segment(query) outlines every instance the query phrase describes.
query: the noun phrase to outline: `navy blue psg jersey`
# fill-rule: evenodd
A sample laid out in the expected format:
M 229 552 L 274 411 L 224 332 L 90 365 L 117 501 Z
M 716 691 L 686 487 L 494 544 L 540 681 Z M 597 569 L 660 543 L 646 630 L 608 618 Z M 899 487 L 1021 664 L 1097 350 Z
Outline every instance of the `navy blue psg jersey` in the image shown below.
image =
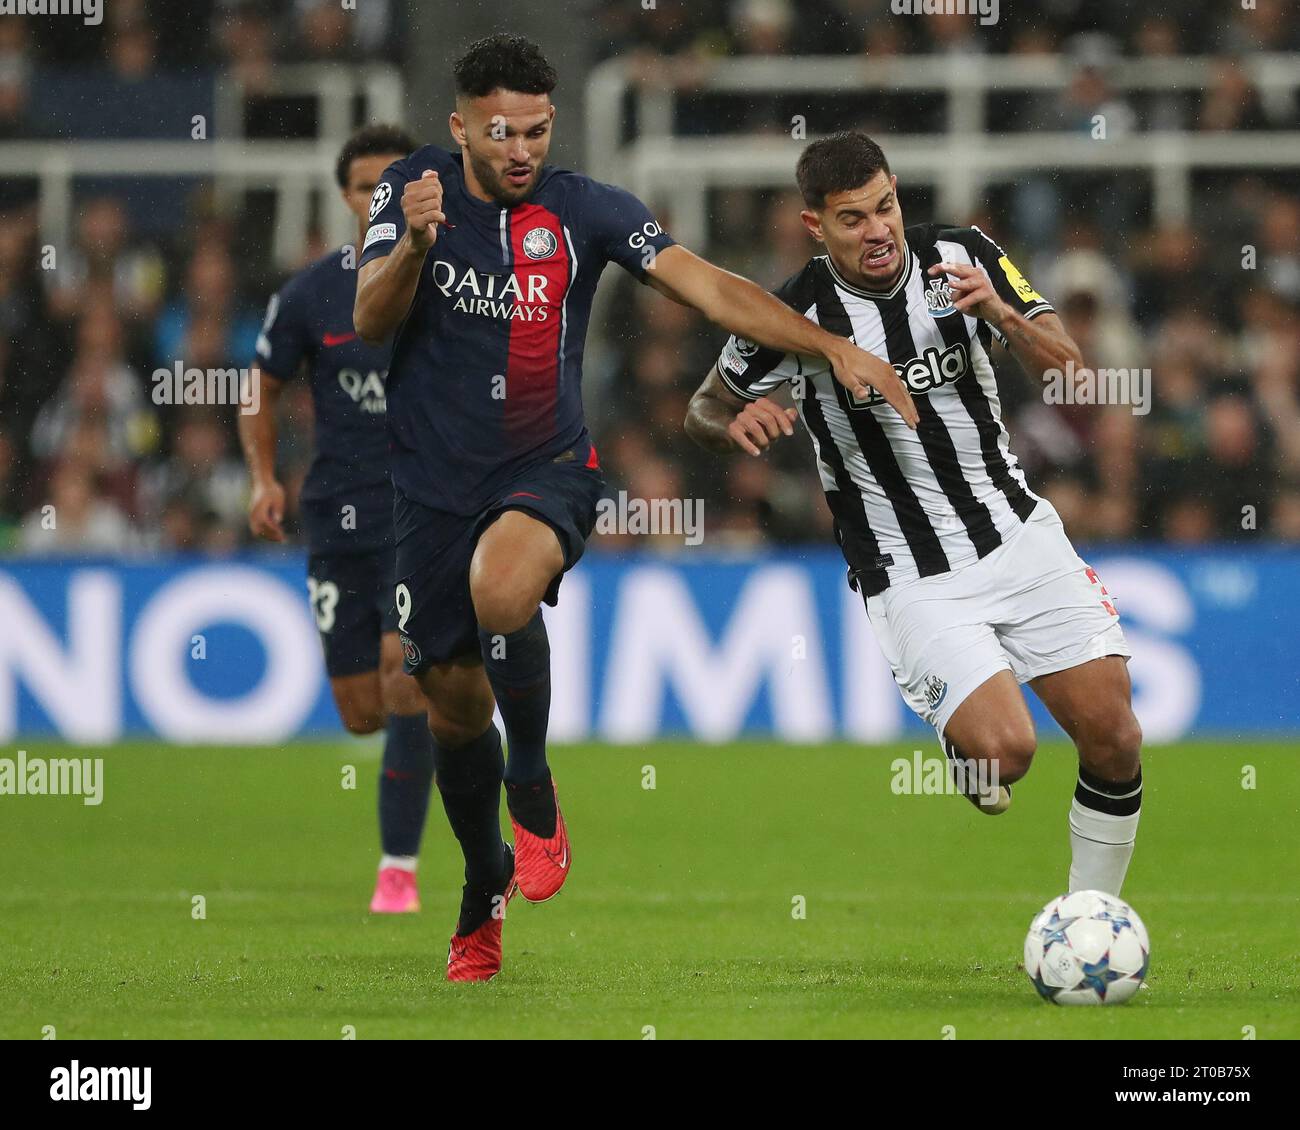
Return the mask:
M 673 244 L 644 205 L 629 192 L 547 165 L 528 201 L 507 209 L 471 196 L 465 184 L 462 156 L 428 145 L 387 168 L 375 192 L 361 264 L 388 255 L 406 228 L 400 202 L 406 184 L 432 169 L 441 177 L 447 219 L 424 263 L 413 303 L 396 336 L 388 385 L 393 482 L 404 495 L 426 506 L 467 516 L 485 509 L 499 490 L 527 468 L 577 448 L 577 457 L 594 462 L 585 428 L 580 388 L 585 339 L 597 283 L 605 265 L 614 261 L 644 282 L 655 253 Z
M 261 368 L 276 379 L 291 380 L 304 368 L 309 376 L 315 414 L 314 457 L 301 494 L 301 510 L 312 553 L 364 553 L 391 545 L 393 500 L 385 419 L 389 346 L 373 347 L 359 339 L 352 322 L 357 277 L 349 248 L 324 257 L 293 276 L 270 301 L 256 351 Z

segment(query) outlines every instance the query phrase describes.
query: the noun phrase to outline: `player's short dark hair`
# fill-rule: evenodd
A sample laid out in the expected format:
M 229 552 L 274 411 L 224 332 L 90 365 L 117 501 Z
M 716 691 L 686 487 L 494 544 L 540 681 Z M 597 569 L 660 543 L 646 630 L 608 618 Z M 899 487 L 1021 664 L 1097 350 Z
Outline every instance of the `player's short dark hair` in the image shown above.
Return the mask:
M 527 94 L 550 94 L 559 82 L 557 73 L 536 44 L 520 36 L 496 34 L 481 39 L 470 45 L 455 64 L 454 71 L 457 91 L 461 95 L 474 98 L 485 97 L 498 89 Z
M 404 157 L 418 148 L 413 138 L 398 126 L 386 124 L 371 124 L 357 131 L 346 141 L 339 154 L 336 165 L 336 179 L 340 188 L 347 187 L 352 162 L 358 158 L 398 154 Z
M 825 206 L 827 196 L 860 187 L 881 171 L 890 174 L 888 162 L 880 146 L 862 131 L 849 130 L 836 133 L 807 145 L 800 158 L 796 172 L 798 186 L 807 208 L 819 210 Z

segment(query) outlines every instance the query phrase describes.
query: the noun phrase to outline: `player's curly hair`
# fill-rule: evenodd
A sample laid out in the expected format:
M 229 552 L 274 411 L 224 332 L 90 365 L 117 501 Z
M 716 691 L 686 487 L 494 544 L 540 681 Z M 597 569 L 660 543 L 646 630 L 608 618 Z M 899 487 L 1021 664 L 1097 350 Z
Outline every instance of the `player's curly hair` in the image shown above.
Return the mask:
M 849 130 L 836 133 L 807 145 L 800 158 L 796 172 L 798 186 L 807 208 L 815 210 L 823 209 L 828 195 L 860 187 L 881 171 L 890 174 L 888 162 L 880 146 L 862 131 Z
M 499 89 L 526 94 L 551 94 L 558 82 L 557 73 L 536 44 L 522 37 L 508 34 L 495 34 L 481 39 L 470 45 L 455 65 L 454 72 L 457 90 L 462 95 L 474 98 L 484 97 Z
M 337 158 L 335 173 L 339 187 L 346 189 L 352 162 L 360 157 L 379 156 L 397 154 L 405 157 L 418 148 L 413 138 L 398 126 L 386 124 L 371 124 L 357 131 L 346 141 Z

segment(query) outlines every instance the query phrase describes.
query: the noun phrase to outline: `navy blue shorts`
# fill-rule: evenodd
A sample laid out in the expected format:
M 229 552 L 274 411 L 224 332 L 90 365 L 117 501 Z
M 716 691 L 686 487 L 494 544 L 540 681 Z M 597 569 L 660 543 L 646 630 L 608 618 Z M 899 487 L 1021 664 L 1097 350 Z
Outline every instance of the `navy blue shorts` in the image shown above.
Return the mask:
M 530 469 L 507 485 L 485 511 L 466 517 L 426 507 L 396 491 L 395 522 L 397 533 L 396 563 L 398 623 L 407 674 L 416 674 L 431 666 L 480 653 L 479 630 L 470 592 L 469 569 L 478 539 L 495 518 L 507 510 L 522 510 L 547 523 L 557 533 L 564 555 L 564 566 L 545 595 L 546 604 L 556 605 L 562 576 L 580 560 L 597 518 L 597 505 L 606 487 L 603 475 L 570 454 Z
M 313 554 L 309 557 L 307 586 L 323 649 L 327 673 L 331 678 L 368 672 L 379 669 L 381 634 L 398 630 L 393 584 L 395 552 L 391 547 L 377 552 L 358 554 Z

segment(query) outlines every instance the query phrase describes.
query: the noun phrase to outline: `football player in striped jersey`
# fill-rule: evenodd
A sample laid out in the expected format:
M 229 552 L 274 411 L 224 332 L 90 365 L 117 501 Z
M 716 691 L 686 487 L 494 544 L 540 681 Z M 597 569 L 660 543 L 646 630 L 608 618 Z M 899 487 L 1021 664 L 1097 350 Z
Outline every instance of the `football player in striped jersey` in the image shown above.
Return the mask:
M 970 799 L 985 812 L 1000 813 L 1010 804 L 1010 786 L 1027 772 L 1036 748 L 1035 727 L 1019 685 L 1030 686 L 1077 746 L 1080 767 L 1069 819 L 1071 850 L 1070 887 L 1119 894 L 1132 853 L 1141 803 L 1140 728 L 1132 709 L 1127 646 L 1113 597 L 1073 548 L 1052 505 L 1031 490 L 1008 444 L 990 353 L 996 339 L 1033 378 L 1082 366 L 1081 354 L 1047 300 L 1035 290 L 996 243 L 977 228 L 926 224 L 905 228 L 896 180 L 880 147 L 862 132 L 846 131 L 808 145 L 796 170 L 806 228 L 826 249 L 774 292 L 794 311 L 889 362 L 914 397 L 920 425 L 912 430 L 879 395 L 856 401 L 829 375 L 824 360 L 733 336 L 690 404 L 685 429 L 709 450 L 759 455 L 803 419 L 852 585 L 862 596 L 871 625 L 908 705 L 933 727 Z M 770 395 L 789 384 L 796 407 L 782 407 Z

